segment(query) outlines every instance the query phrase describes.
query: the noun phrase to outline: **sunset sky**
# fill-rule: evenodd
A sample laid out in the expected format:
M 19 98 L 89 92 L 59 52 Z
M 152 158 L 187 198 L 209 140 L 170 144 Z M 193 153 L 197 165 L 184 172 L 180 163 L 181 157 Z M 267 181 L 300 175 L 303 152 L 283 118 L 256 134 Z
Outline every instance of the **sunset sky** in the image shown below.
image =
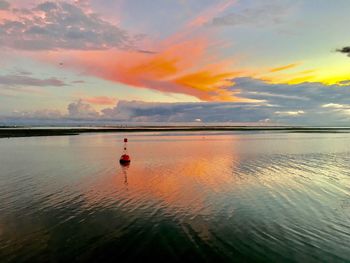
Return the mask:
M 142 122 L 196 122 L 201 123 L 224 122 L 270 125 L 276 124 L 293 125 L 348 125 L 350 120 L 350 36 L 348 28 L 350 4 L 349 0 L 328 1 L 324 0 L 217 0 L 87 0 L 65 1 L 0 0 L 0 123 L 42 122 L 46 123 L 75 121 Z

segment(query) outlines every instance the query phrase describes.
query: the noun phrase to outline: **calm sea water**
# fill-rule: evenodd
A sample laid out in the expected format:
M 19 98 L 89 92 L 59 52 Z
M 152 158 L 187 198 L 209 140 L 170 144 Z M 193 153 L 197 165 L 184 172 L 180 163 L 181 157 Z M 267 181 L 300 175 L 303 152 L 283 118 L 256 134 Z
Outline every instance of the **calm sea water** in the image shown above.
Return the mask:
M 124 134 L 89 134 L 73 136 L 0 139 L 0 262 L 125 262 L 129 261 L 198 262 L 228 261 L 239 262 L 350 262 L 350 134 L 225 133 L 207 132 L 203 133 L 136 133 L 127 135 L 132 162 L 129 167 L 121 167 L 118 162 L 122 147 Z

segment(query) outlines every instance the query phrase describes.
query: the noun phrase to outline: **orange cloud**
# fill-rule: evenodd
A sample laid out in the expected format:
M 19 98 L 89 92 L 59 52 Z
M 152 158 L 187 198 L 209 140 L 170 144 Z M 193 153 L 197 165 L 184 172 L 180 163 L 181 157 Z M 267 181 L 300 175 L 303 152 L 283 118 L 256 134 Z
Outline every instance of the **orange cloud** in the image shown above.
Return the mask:
M 91 74 L 112 81 L 143 88 L 148 88 L 166 92 L 186 94 L 194 96 L 203 100 L 232 100 L 232 95 L 224 88 L 231 85 L 231 82 L 227 80 L 240 75 L 232 69 L 233 59 L 220 59 L 208 53 L 208 49 L 211 44 L 207 37 L 203 36 L 193 38 L 174 43 L 169 45 L 159 44 L 158 53 L 152 54 L 116 50 L 102 51 L 69 51 L 62 55 L 62 53 L 52 52 L 45 56 L 45 59 L 57 63 L 63 62 L 65 66 L 84 70 L 86 74 Z
M 183 86 L 202 91 L 204 92 L 202 99 L 207 100 L 215 100 L 232 101 L 236 100 L 231 92 L 224 88 L 225 87 L 232 85 L 232 83 L 229 79 L 235 76 L 233 73 L 219 73 L 207 71 L 200 71 L 198 72 L 192 73 L 181 77 L 175 80 L 176 83 Z M 223 87 L 223 89 L 220 88 Z
M 294 68 L 300 65 L 300 63 L 293 63 L 291 64 L 290 64 L 274 68 L 270 69 L 271 74 L 272 73 L 286 70 L 293 68 Z

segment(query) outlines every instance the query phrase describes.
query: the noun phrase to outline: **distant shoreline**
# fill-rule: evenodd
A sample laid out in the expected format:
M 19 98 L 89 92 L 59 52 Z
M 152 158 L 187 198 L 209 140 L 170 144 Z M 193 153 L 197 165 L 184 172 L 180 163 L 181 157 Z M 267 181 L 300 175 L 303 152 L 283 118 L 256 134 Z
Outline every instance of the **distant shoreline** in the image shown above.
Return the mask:
M 337 128 L 327 127 L 322 128 L 308 127 L 285 127 L 267 126 L 263 127 L 241 126 L 166 126 L 162 127 L 154 126 L 144 126 L 142 127 L 108 127 L 74 128 L 65 127 L 59 128 L 55 127 L 51 128 L 42 128 L 38 127 L 28 128 L 20 127 L 16 128 L 12 127 L 7 128 L 3 127 L 0 128 L 0 138 L 25 137 L 48 136 L 58 136 L 77 135 L 85 133 L 111 133 L 134 132 L 177 132 L 214 131 L 268 131 L 277 132 L 300 133 L 350 133 L 350 127 Z

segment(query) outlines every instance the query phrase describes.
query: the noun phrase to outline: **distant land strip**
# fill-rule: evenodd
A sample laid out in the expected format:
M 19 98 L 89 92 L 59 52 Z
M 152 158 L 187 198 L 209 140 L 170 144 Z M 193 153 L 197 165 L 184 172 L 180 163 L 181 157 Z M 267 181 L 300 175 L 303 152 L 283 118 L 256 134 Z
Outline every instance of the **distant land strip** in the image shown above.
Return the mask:
M 170 126 L 160 127 L 154 126 L 146 127 L 142 127 L 102 127 L 80 128 L 42 128 L 38 127 L 30 128 L 25 128 L 21 127 L 17 128 L 6 128 L 4 127 L 0 128 L 0 138 L 23 137 L 46 136 L 55 136 L 78 135 L 84 133 L 106 133 L 139 132 L 175 132 L 214 131 L 265 131 L 279 132 L 300 133 L 350 133 L 350 127 L 335 128 L 331 127 L 315 127 L 285 127 L 267 126 L 263 127 L 241 126 Z

